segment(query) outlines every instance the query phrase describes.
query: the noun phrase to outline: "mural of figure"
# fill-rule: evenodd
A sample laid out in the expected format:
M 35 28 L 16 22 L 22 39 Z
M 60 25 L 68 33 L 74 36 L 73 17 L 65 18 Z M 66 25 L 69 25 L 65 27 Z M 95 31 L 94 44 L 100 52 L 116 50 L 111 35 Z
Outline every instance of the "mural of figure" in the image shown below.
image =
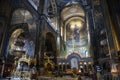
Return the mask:
M 80 31 L 79 27 L 75 24 L 75 27 L 73 32 L 74 40 L 77 42 L 79 42 L 80 38 Z

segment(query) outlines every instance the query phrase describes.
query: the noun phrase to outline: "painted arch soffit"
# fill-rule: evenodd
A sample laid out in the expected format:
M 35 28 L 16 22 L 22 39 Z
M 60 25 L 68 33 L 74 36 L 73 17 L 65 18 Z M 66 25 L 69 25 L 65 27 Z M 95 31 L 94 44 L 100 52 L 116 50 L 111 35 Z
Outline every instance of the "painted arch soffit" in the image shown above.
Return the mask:
M 15 10 L 12 16 L 12 20 L 11 24 L 14 25 L 12 24 L 24 23 L 28 23 L 33 22 L 33 17 L 29 11 L 24 9 L 18 9 L 16 10 Z
M 73 5 L 68 7 L 67 7 L 62 10 L 61 15 L 62 20 L 64 21 L 71 17 L 76 16 L 78 16 L 85 17 L 85 13 L 83 8 L 77 5 Z

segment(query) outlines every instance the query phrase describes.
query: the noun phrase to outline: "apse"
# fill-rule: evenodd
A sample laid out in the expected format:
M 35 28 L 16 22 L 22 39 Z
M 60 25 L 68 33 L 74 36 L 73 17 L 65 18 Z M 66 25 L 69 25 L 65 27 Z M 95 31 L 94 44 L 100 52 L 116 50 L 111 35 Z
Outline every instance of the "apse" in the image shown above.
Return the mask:
M 74 19 L 70 21 L 66 26 L 66 51 L 67 55 L 69 55 L 73 53 L 77 53 L 78 54 L 82 57 L 88 57 L 88 42 L 87 33 L 88 35 L 86 28 L 85 23 L 78 19 Z
M 62 56 L 66 57 L 72 54 L 73 53 L 74 53 L 78 54 L 81 58 L 90 57 L 89 46 L 89 33 L 87 23 L 88 25 L 87 20 L 87 18 L 86 13 L 84 9 L 84 8 L 79 5 L 78 5 L 72 4 L 74 5 L 70 5 L 63 9 L 61 13 L 61 19 L 62 19 L 64 23 L 63 22 L 63 27 L 60 29 L 63 30 L 62 33 L 64 35 L 62 35 L 65 42 L 65 49 Z

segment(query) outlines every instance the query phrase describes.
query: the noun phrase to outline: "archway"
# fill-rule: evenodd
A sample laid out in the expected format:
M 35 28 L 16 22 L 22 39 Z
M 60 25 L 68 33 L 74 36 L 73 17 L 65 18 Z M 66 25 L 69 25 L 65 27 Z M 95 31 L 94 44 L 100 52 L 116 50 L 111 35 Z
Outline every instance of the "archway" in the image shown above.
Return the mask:
M 80 58 L 79 54 L 75 53 L 70 54 L 68 57 L 67 55 L 67 60 L 68 60 L 72 70 L 74 68 L 79 69 L 79 63 L 81 56 Z
M 67 52 L 63 55 L 66 56 L 67 56 L 75 52 L 76 53 L 82 57 L 80 58 L 85 58 L 90 57 L 89 48 L 89 33 L 87 29 L 88 29 L 86 17 L 87 17 L 84 8 L 77 4 L 72 4 L 68 6 L 63 9 L 61 13 L 61 18 L 64 23 L 63 23 L 62 27 L 61 31 L 62 29 L 61 33 L 63 34 L 63 38 L 65 42 L 66 46 L 65 45 L 66 50 L 65 51 Z
M 46 49 L 45 50 L 47 56 L 52 58 L 52 59 L 56 64 L 56 44 L 55 35 L 54 37 L 53 33 L 49 32 L 47 33 L 46 33 L 45 46 Z
M 18 8 L 14 10 L 11 14 L 12 14 L 11 23 L 9 27 L 8 27 L 6 39 L 7 37 L 7 39 L 5 47 L 7 48 L 4 49 L 5 53 L 4 55 L 6 60 L 6 62 L 5 69 L 10 68 L 11 72 L 13 69 L 12 69 L 8 66 L 7 66 L 8 64 L 12 66 L 11 67 L 15 69 L 14 65 L 15 66 L 14 62 L 15 64 L 16 60 L 15 62 L 16 58 L 17 60 L 21 58 L 22 56 L 22 54 L 27 54 L 29 55 L 29 59 L 36 57 L 34 56 L 35 54 L 34 55 L 35 49 L 36 33 L 36 24 L 35 19 L 36 21 L 35 15 L 30 13 L 31 12 L 23 8 Z M 4 73 L 8 73 L 7 71 Z
M 9 46 L 8 50 L 8 54 L 11 55 L 15 56 L 16 57 L 21 57 L 21 55 L 26 53 L 26 49 L 24 47 L 26 43 L 25 41 L 26 39 L 26 35 L 27 35 L 23 29 L 17 29 L 14 31 L 13 32 L 11 35 L 10 40 L 9 38 L 9 43 L 8 48 Z M 13 59 L 14 61 L 14 58 Z
M 36 35 L 34 30 L 36 30 L 36 25 L 34 19 L 32 15 L 28 10 L 22 8 L 16 9 L 12 14 L 11 24 L 10 28 L 8 32 L 9 32 L 8 34 L 8 38 L 9 40 L 7 46 L 6 56 L 9 62 L 9 56 L 13 56 L 12 57 L 16 56 L 20 57 L 20 51 L 23 53 L 27 53 L 30 57 L 34 57 L 35 43 L 34 45 Z M 11 58 L 12 62 L 14 58 Z M 14 50 L 15 54 L 13 52 Z M 32 36 L 34 37 L 31 37 Z

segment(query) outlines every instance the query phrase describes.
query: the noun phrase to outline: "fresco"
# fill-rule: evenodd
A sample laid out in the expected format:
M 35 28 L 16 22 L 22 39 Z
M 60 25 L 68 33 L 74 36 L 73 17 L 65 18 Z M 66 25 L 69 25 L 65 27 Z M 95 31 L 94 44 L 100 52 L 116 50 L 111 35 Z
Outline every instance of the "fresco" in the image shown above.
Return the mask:
M 71 54 L 72 53 L 76 53 L 80 55 L 82 57 L 89 57 L 88 48 L 88 33 L 85 26 L 83 25 L 84 24 L 80 25 L 75 22 L 74 23 L 73 25 L 73 21 L 72 23 L 68 23 L 66 27 L 66 50 L 67 56 Z

